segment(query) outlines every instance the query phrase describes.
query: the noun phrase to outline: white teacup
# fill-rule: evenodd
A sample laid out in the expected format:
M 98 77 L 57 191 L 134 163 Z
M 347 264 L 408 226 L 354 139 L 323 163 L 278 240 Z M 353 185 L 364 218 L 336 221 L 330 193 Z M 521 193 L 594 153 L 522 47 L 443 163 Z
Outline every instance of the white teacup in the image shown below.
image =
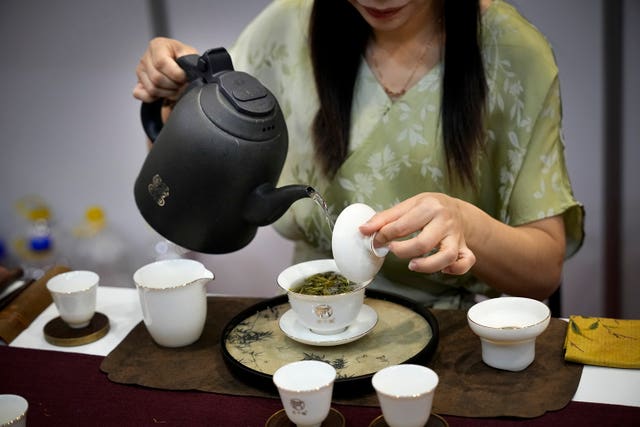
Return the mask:
M 21 396 L 12 394 L 4 394 L 0 396 L 0 427 L 22 427 L 26 426 L 26 421 L 28 406 L 28 401 Z
M 279 368 L 273 375 L 273 381 L 277 388 L 288 419 L 299 427 L 311 427 L 320 426 L 327 417 L 330 411 L 333 387 L 337 371 L 329 363 L 313 360 L 304 360 L 287 364 Z
M 424 366 L 412 364 L 401 364 L 387 367 L 377 372 L 372 378 L 372 383 L 377 395 L 385 421 L 391 427 L 424 427 L 429 419 L 436 387 L 439 381 L 438 375 L 432 370 Z
M 59 274 L 49 279 L 46 285 L 51 294 L 56 307 L 63 321 L 73 328 L 82 328 L 88 326 L 95 313 L 96 307 L 97 289 L 99 281 L 99 276 L 95 272 L 83 270 L 78 270 Z
M 137 288 L 142 308 L 145 326 L 153 339 L 157 344 L 167 347 L 179 347 L 188 345 L 198 340 L 202 333 L 205 324 L 207 311 L 206 290 L 206 284 L 215 277 L 213 273 L 205 268 L 200 262 L 187 259 L 170 259 L 155 262 L 145 265 L 135 272 L 133 278 Z

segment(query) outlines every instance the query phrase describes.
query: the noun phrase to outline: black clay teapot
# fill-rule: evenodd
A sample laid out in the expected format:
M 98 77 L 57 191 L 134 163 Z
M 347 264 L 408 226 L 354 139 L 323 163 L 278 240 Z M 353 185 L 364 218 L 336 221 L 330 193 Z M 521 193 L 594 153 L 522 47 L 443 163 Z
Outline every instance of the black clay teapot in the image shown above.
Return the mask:
M 137 207 L 150 226 L 167 239 L 183 247 L 200 252 L 216 254 L 232 252 L 245 246 L 254 239 L 258 226 L 272 224 L 297 200 L 310 196 L 315 191 L 306 185 L 293 185 L 275 188 L 286 157 L 288 146 L 288 135 L 284 118 L 276 98 L 257 79 L 246 73 L 233 70 L 231 58 L 224 48 L 210 49 L 201 56 L 189 55 L 178 58 L 177 62 L 185 71 L 190 84 L 176 104 L 167 122 L 163 124 L 160 113 L 163 100 L 143 104 L 141 110 L 142 123 L 147 135 L 153 143 L 135 183 L 134 194 Z

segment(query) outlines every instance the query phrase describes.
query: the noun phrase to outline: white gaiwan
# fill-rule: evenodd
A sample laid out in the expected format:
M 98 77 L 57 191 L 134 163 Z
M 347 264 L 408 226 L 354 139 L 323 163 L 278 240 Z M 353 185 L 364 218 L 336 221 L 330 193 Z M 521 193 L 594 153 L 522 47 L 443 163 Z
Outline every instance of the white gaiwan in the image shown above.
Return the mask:
M 472 331 L 481 338 L 482 358 L 484 363 L 495 368 L 510 371 L 522 371 L 533 362 L 535 355 L 535 340 L 547 327 L 550 321 L 550 310 L 544 303 L 530 298 L 514 297 L 501 297 L 487 300 L 477 303 L 468 310 L 467 317 L 468 323 Z
M 334 226 L 332 236 L 332 247 L 333 257 L 341 274 L 355 283 L 361 283 L 372 280 L 380 269 L 388 252 L 388 248 L 384 247 L 378 248 L 373 248 L 373 239 L 376 235 L 366 236 L 359 231 L 359 227 L 371 218 L 377 211 L 363 203 L 356 203 L 346 207 L 339 215 Z
M 287 268 L 280 273 L 277 279 L 277 283 L 283 290 L 287 291 L 288 299 L 292 309 L 296 314 L 300 323 L 315 333 L 325 335 L 337 334 L 343 331 L 355 320 L 363 306 L 365 289 L 368 282 L 362 283 L 356 289 L 346 293 L 331 295 L 309 295 L 292 292 L 291 289 L 301 284 L 302 281 L 312 275 L 331 271 L 341 273 L 333 259 L 321 259 L 296 264 Z

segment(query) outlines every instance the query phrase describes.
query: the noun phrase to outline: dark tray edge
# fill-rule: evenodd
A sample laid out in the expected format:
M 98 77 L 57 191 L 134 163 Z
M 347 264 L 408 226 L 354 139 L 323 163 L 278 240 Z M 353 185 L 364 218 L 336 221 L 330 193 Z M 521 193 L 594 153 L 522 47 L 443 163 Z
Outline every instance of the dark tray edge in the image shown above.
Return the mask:
M 288 296 L 284 294 L 260 302 L 244 310 L 232 318 L 223 329 L 220 340 L 220 345 L 224 362 L 233 376 L 248 385 L 269 393 L 277 394 L 277 390 L 272 380 L 272 376 L 252 369 L 241 363 L 231 356 L 226 347 L 226 339 L 228 335 L 238 323 L 254 314 L 271 306 L 276 306 L 288 302 Z M 416 354 L 402 363 L 409 363 L 427 365 L 435 353 L 439 340 L 439 325 L 437 319 L 428 309 L 412 300 L 393 294 L 377 290 L 367 289 L 365 295 L 370 298 L 388 301 L 407 307 L 425 318 L 432 330 L 432 338 L 424 348 Z M 351 398 L 373 392 L 371 381 L 373 373 L 355 377 L 335 379 L 333 396 Z

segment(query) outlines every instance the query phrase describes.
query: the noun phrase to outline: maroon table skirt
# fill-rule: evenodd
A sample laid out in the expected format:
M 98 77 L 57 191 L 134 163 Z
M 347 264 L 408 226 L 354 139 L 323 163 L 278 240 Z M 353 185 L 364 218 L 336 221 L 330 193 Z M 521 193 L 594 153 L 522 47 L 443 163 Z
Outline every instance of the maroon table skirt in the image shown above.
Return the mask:
M 158 390 L 112 383 L 98 368 L 104 357 L 72 353 L 5 347 L 0 347 L 0 394 L 18 394 L 28 399 L 29 407 L 27 418 L 28 426 L 150 426 L 154 425 L 173 426 L 264 426 L 266 420 L 282 407 L 278 399 L 243 397 L 200 392 L 183 392 Z M 565 425 L 588 426 L 622 426 L 633 425 L 640 420 L 640 408 L 634 407 L 576 402 L 571 402 L 565 409 L 533 419 L 479 419 L 445 416 L 450 426 L 561 426 Z M 347 426 L 365 427 L 380 414 L 380 408 L 342 405 L 334 405 L 345 417 Z

